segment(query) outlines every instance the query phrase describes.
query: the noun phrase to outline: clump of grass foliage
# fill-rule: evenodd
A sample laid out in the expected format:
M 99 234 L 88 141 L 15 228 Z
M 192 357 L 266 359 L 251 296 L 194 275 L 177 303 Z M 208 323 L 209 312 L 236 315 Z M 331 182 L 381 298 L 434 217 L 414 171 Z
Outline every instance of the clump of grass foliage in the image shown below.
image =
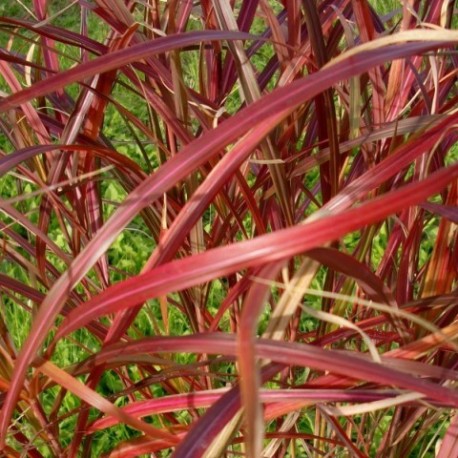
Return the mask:
M 362 0 L 244 0 L 236 1 L 24 0 L 0 5 L 0 254 L 1 323 L 0 350 L 0 446 L 7 457 L 171 456 L 176 457 L 457 457 L 457 381 L 458 167 L 457 24 L 453 0 L 376 1 Z

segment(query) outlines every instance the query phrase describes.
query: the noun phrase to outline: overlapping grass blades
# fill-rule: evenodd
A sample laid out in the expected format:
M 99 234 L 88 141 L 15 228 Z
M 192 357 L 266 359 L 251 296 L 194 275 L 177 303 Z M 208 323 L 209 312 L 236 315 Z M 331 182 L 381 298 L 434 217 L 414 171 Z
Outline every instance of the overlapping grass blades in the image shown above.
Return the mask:
M 0 444 L 6 456 L 236 456 L 438 456 L 443 458 L 456 455 L 457 307 L 458 242 L 457 55 L 458 34 L 453 2 L 435 0 L 411 2 L 331 1 L 149 1 L 97 0 L 92 3 L 37 0 L 0 7 L 0 101 L 1 271 Z

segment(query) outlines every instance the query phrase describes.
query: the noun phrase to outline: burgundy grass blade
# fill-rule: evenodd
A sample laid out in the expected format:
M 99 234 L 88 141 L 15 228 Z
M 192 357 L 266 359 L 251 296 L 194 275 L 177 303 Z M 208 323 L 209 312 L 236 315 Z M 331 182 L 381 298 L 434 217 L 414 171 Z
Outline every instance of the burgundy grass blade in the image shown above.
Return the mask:
M 302 226 L 298 226 L 259 237 L 254 240 L 239 243 L 230 247 L 217 248 L 179 261 L 168 263 L 138 277 L 113 286 L 75 311 L 62 325 L 56 335 L 57 340 L 102 315 L 116 311 L 120 311 L 151 298 L 191 286 L 250 267 L 286 259 L 335 239 L 347 233 L 373 223 L 408 206 L 422 201 L 439 190 L 458 177 L 458 164 L 432 175 L 420 183 L 412 183 L 398 190 L 336 215 L 325 217 Z

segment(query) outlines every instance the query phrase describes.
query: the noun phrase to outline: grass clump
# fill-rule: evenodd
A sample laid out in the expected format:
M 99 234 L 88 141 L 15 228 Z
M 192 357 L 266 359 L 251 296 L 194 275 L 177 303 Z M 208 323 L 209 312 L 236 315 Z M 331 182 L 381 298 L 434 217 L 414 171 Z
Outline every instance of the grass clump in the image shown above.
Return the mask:
M 92 2 L 17 2 L 0 6 L 0 287 L 2 294 L 0 314 L 0 446 L 6 457 L 140 456 L 266 456 L 450 457 L 454 454 L 458 400 L 456 389 L 457 201 L 458 197 L 456 55 L 458 35 L 452 2 L 348 1 L 130 2 L 99 0 Z

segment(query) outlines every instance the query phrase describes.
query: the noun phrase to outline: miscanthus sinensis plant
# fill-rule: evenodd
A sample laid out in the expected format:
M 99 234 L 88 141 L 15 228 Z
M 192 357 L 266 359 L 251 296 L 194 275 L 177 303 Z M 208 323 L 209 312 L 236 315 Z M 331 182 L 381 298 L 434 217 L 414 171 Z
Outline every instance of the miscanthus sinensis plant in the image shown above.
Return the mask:
M 256 0 L 230 1 L 24 0 L 0 5 L 0 292 L 0 446 L 7 457 L 273 457 L 457 457 L 457 378 L 458 160 L 457 26 L 455 2 L 448 0 L 371 1 L 367 0 Z

